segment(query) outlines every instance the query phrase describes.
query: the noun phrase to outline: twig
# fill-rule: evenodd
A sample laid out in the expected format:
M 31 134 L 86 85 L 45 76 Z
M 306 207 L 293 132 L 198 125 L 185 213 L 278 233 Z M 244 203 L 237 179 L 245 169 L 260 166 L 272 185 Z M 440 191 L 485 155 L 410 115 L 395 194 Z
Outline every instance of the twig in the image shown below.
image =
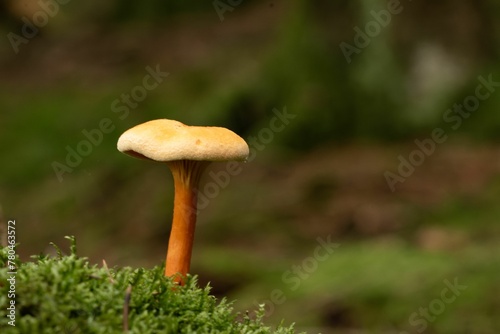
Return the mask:
M 129 307 L 131 296 L 132 287 L 133 286 L 129 285 L 126 290 L 125 295 L 123 313 L 123 329 L 126 334 L 129 330 L 129 324 L 128 319 L 129 311 Z
M 109 278 L 110 282 L 113 284 L 117 283 L 116 282 L 112 276 L 107 265 L 106 261 L 103 258 L 102 262 L 103 260 L 103 268 L 107 271 Z

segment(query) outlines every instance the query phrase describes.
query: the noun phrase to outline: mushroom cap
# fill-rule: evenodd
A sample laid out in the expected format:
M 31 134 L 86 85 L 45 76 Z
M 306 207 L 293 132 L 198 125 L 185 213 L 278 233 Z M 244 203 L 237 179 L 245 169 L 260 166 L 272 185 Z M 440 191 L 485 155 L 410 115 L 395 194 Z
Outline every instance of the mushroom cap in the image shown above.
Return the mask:
M 184 160 L 207 161 L 227 161 L 231 160 L 242 161 L 249 156 L 249 148 L 246 142 L 239 136 L 228 129 L 219 127 L 189 126 L 175 120 L 163 119 L 157 119 L 140 124 L 126 131 L 119 137 L 117 145 L 118 150 L 132 156 L 162 162 Z

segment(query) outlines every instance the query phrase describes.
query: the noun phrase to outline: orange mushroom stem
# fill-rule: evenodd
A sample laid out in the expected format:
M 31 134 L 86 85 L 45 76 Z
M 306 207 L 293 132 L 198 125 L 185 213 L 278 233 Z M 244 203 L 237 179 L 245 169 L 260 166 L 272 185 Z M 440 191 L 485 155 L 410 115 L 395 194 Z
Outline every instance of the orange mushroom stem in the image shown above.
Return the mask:
M 175 191 L 174 200 L 174 209 L 172 225 L 166 259 L 165 276 L 172 276 L 176 282 L 182 285 L 185 283 L 185 276 L 189 273 L 197 216 L 197 191 L 201 175 L 209 162 L 182 160 L 167 163 L 173 175 Z

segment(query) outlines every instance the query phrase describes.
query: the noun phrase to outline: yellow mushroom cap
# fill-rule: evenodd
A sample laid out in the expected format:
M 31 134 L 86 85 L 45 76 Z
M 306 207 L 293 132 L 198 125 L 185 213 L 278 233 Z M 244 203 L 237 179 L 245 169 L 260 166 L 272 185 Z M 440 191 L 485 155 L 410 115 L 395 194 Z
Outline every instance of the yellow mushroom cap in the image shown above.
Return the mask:
M 163 162 L 183 160 L 208 161 L 243 161 L 249 156 L 249 148 L 245 140 L 230 130 L 219 127 L 189 126 L 175 120 L 159 119 L 140 124 L 124 132 L 118 140 L 117 147 L 119 151 L 137 157 Z

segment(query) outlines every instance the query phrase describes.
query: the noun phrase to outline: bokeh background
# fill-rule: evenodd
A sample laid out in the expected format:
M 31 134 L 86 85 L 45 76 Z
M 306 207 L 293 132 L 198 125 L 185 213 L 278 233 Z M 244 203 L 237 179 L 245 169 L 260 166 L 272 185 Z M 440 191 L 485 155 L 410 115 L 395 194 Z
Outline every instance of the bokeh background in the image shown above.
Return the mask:
M 216 296 L 232 299 L 236 310 L 252 310 L 265 301 L 269 324 L 296 322 L 296 329 L 317 333 L 497 333 L 500 329 L 500 249 L 500 111 L 500 61 L 500 3 L 494 0 L 390 1 L 374 0 L 208 1 L 194 4 L 168 1 L 97 1 L 1 0 L 0 5 L 0 203 L 5 219 L 17 219 L 18 254 L 27 262 L 32 254 L 53 252 L 50 241 L 68 249 L 64 235 L 76 235 L 80 254 L 100 266 L 103 258 L 111 266 L 153 267 L 164 261 L 172 215 L 173 187 L 170 171 L 163 165 L 131 158 L 116 151 L 117 138 L 125 129 L 154 118 L 173 118 L 192 125 L 226 126 L 249 140 L 255 155 L 200 212 L 192 268 L 202 284 L 210 283 Z M 139 91 L 148 67 L 170 73 L 155 89 L 125 109 L 124 95 Z M 397 175 L 402 159 L 408 160 L 412 153 L 419 165 L 391 189 L 386 179 L 388 171 Z M 428 142 L 436 128 L 442 128 L 447 139 L 419 160 L 415 140 Z M 479 78 L 492 81 L 489 97 L 473 105 Z M 292 116 L 281 131 L 266 131 L 278 111 Z M 88 148 L 84 131 L 95 133 L 104 118 L 111 126 Z M 72 159 L 74 167 L 68 165 L 67 154 L 79 148 L 87 155 Z M 469 101 L 470 115 L 449 108 Z M 316 250 L 325 242 L 337 245 L 329 254 Z M 69 167 L 58 178 L 54 162 Z M 225 164 L 213 164 L 209 171 L 224 171 Z M 346 57 L 344 50 L 347 44 L 356 49 Z M 390 8 L 398 12 L 384 16 Z

